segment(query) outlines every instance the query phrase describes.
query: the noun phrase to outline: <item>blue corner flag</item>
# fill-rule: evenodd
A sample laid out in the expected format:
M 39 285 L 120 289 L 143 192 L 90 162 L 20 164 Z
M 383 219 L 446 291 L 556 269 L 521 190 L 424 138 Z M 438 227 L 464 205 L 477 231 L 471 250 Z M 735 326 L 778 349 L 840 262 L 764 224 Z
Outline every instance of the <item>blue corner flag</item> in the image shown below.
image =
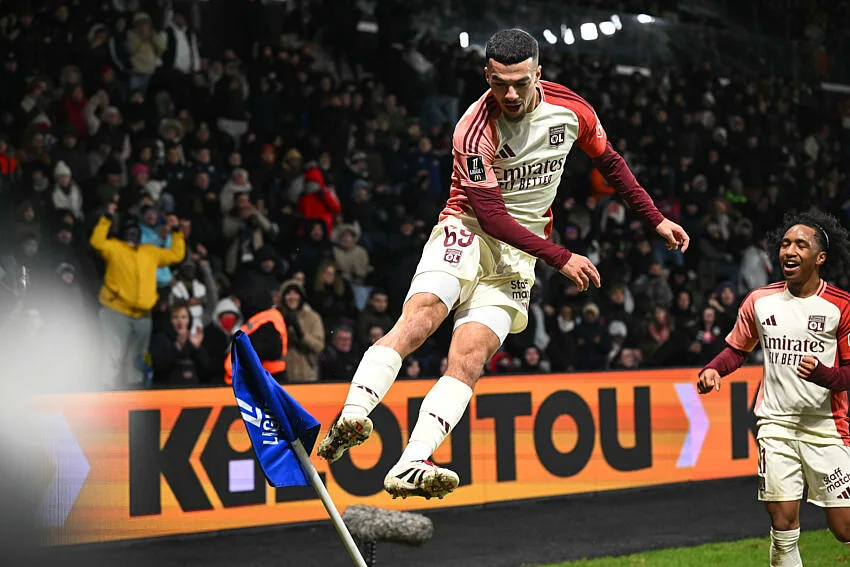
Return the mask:
M 310 486 L 310 481 L 300 465 L 291 445 L 296 439 L 301 441 L 307 454 L 311 453 L 320 429 L 320 423 L 313 417 L 277 383 L 263 367 L 247 335 L 239 330 L 234 336 L 231 353 L 233 366 L 233 390 L 256 456 L 269 483 L 273 487 L 296 486 Z

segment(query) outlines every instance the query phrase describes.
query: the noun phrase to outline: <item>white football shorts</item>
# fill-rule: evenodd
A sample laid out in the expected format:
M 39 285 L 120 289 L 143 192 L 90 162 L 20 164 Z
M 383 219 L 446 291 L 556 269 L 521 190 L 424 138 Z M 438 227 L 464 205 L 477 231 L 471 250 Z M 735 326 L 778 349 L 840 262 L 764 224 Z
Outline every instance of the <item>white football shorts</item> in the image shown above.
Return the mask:
M 534 283 L 534 258 L 492 238 L 479 236 L 465 229 L 459 219 L 450 218 L 440 222 L 434 227 L 424 249 L 405 302 L 415 293 L 424 292 L 434 293 L 444 301 L 450 310 L 456 309 L 458 313 L 469 311 L 476 312 L 476 308 L 492 306 L 506 308 L 511 318 L 509 333 L 518 333 L 526 328 L 528 320 L 528 306 L 532 287 Z M 448 304 L 454 296 L 453 289 L 432 289 L 438 281 L 448 282 L 441 287 L 449 287 L 454 282 L 443 278 L 430 278 L 425 275 L 434 272 L 449 274 L 459 281 L 460 293 L 452 305 Z M 500 330 L 492 329 L 501 336 Z
M 758 440 L 759 450 L 759 500 L 768 502 L 801 500 L 803 496 L 804 483 L 808 485 L 807 501 L 821 507 L 850 507 L 850 447 L 842 445 L 817 445 L 801 441 L 776 438 L 763 438 Z

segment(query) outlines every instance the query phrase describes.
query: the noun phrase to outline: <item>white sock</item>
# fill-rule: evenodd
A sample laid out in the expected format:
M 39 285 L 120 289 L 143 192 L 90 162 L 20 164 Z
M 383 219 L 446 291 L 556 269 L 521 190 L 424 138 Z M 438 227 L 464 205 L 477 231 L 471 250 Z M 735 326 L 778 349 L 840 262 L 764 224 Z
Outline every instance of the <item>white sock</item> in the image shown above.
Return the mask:
M 402 365 L 402 359 L 396 351 L 390 348 L 376 345 L 369 348 L 364 355 L 354 375 L 342 413 L 343 417 L 365 417 L 379 404 L 396 378 Z
M 770 567 L 802 567 L 803 564 L 799 552 L 798 545 L 798 541 L 800 534 L 800 528 L 792 530 L 782 531 L 778 531 L 771 528 L 770 533 L 771 540 L 770 553 Z
M 461 381 L 449 376 L 443 376 L 431 389 L 423 400 L 416 425 L 411 433 L 409 442 L 401 457 L 399 462 L 407 462 L 428 459 L 460 420 L 465 412 L 473 393 L 472 389 Z

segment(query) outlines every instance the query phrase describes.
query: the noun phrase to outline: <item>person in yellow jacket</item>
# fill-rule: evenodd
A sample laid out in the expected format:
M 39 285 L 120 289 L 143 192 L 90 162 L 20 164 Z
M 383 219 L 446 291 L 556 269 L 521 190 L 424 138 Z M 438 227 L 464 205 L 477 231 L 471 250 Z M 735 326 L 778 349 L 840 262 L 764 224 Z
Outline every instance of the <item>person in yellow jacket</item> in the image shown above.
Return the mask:
M 99 320 L 107 341 L 106 355 L 108 376 L 104 378 L 108 389 L 117 389 L 142 386 L 144 379 L 141 362 L 148 350 L 152 328 L 151 311 L 157 300 L 156 273 L 157 268 L 181 262 L 185 255 L 185 244 L 178 219 L 172 215 L 168 220 L 169 228 L 172 232 L 172 244 L 170 249 L 165 249 L 149 244 L 140 244 L 140 229 L 137 221 L 129 219 L 123 223 L 119 238 L 109 237 L 115 211 L 114 203 L 104 216 L 100 218 L 90 237 L 90 245 L 105 260 L 105 276 L 99 295 L 100 309 Z

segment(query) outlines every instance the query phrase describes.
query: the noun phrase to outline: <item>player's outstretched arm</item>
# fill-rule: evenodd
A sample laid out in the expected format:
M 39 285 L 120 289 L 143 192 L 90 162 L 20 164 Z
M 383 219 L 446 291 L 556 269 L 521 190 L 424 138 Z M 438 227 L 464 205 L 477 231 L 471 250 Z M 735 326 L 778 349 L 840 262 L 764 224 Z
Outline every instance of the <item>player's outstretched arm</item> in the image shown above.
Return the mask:
M 721 378 L 733 372 L 742 366 L 746 359 L 746 352 L 728 346 L 716 356 L 701 370 L 697 384 L 699 393 L 706 394 L 714 390 L 719 390 L 720 386 Z
M 521 225 L 508 213 L 499 186 L 493 187 L 467 187 L 466 192 L 469 203 L 483 231 L 492 237 L 544 261 L 549 265 L 557 269 L 576 284 L 580 291 L 586 291 L 591 282 L 598 288 L 601 284 L 600 277 L 597 269 L 588 258 L 574 253 L 547 240 L 536 235 Z
M 661 214 L 644 188 L 640 185 L 620 154 L 615 150 L 608 140 L 603 152 L 592 159 L 594 165 L 600 172 L 606 180 L 623 198 L 630 207 L 655 228 L 656 232 L 665 239 L 668 249 L 680 249 L 684 253 L 689 245 L 689 237 L 681 226 L 666 218 Z

